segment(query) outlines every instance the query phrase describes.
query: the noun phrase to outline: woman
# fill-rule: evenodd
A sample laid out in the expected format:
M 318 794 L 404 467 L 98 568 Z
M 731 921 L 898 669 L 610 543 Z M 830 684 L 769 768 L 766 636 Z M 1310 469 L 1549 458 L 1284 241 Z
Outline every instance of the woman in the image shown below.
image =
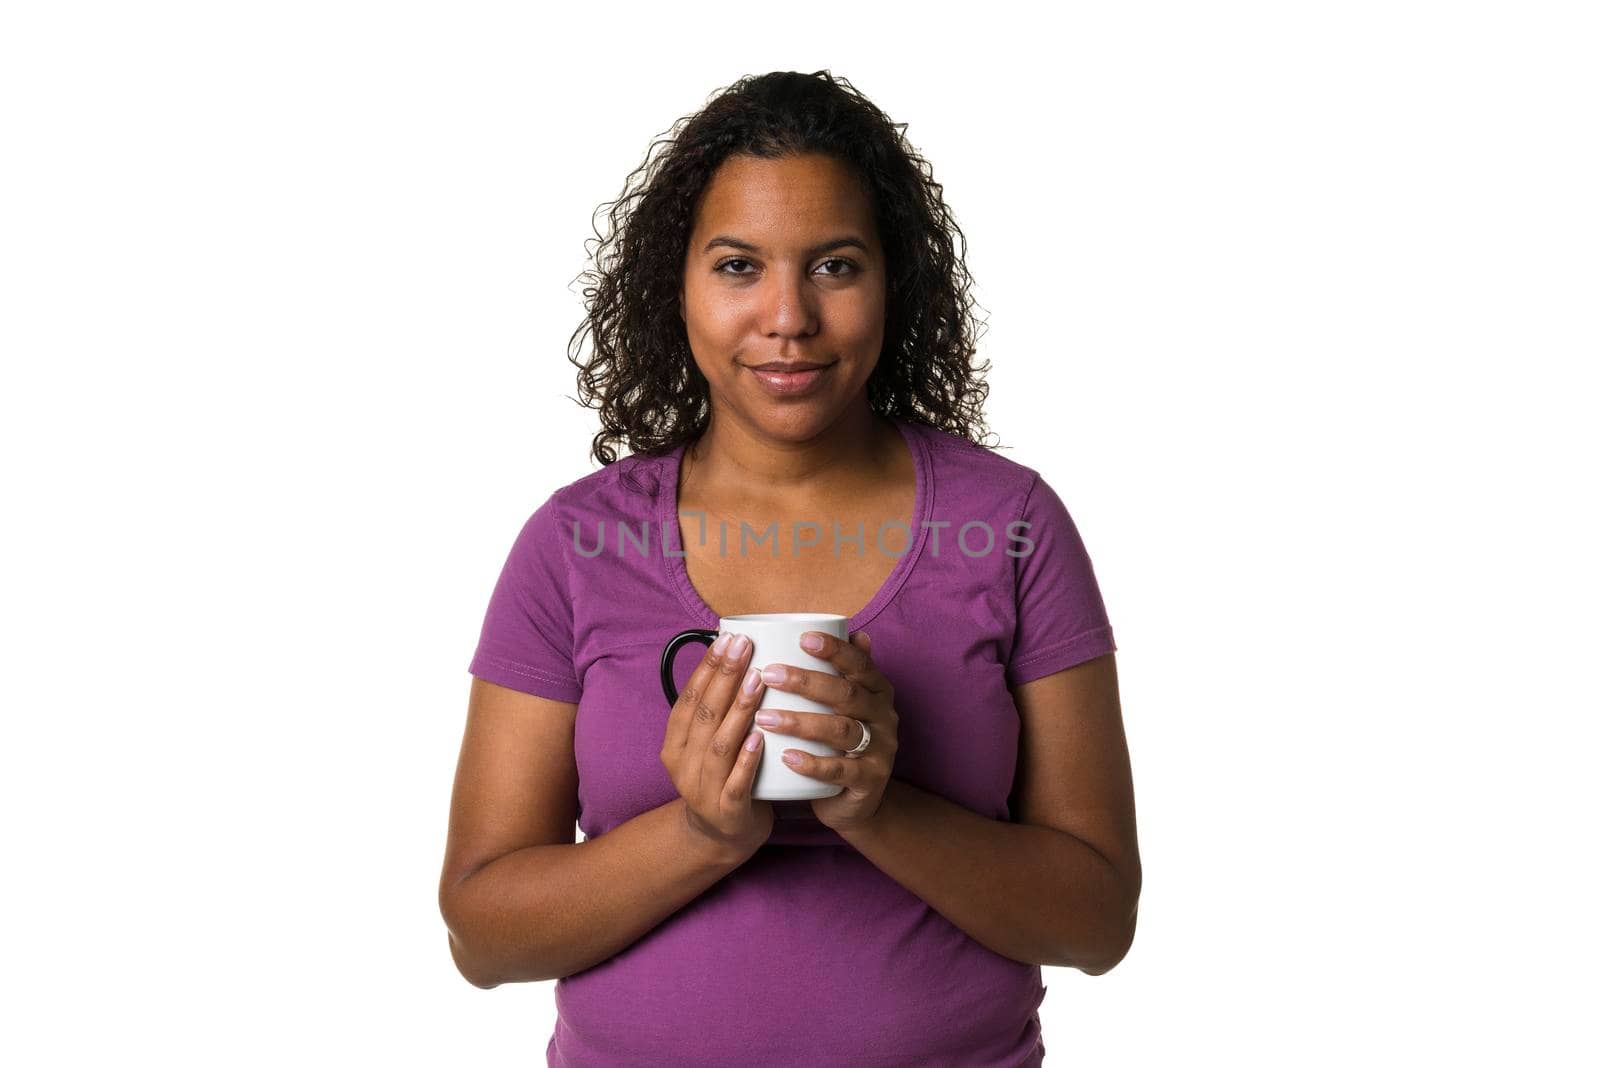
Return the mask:
M 579 365 L 582 400 L 599 409 L 603 429 L 591 445 L 601 469 L 556 491 L 523 526 L 492 596 L 477 650 L 439 898 L 458 970 L 477 986 L 556 979 L 557 1025 L 546 1050 L 550 1065 L 1033 1065 L 1043 1061 L 1041 964 L 1101 974 L 1123 958 L 1132 940 L 1141 880 L 1129 763 L 1120 716 L 1112 634 L 1084 545 L 1057 494 L 1034 472 L 973 441 L 986 389 L 976 375 L 965 271 L 939 188 L 893 124 L 841 78 L 772 73 L 738 82 L 681 125 L 634 192 L 618 201 L 588 297 L 594 354 Z M 669 711 L 657 687 L 660 651 L 671 634 L 734 614 L 798 611 L 847 614 L 850 641 L 822 635 L 816 653 L 842 675 L 754 664 L 738 642 L 706 650 Z M 749 796 L 766 728 L 839 748 L 840 758 L 801 757 L 797 771 L 844 788 L 821 801 L 770 803 Z M 784 712 L 768 725 L 754 715 L 765 686 L 816 699 L 835 713 Z

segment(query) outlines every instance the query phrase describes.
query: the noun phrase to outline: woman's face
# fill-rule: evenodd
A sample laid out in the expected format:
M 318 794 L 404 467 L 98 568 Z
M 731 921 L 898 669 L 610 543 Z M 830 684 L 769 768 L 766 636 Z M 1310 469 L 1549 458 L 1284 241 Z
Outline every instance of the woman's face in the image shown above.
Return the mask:
M 844 163 L 815 154 L 775 160 L 733 155 L 719 167 L 703 192 L 686 255 L 680 304 L 694 361 L 709 383 L 715 418 L 731 417 L 756 434 L 803 442 L 824 431 L 855 403 L 865 404 L 864 387 L 878 360 L 883 343 L 886 291 L 885 263 L 867 192 Z M 782 370 L 802 365 L 816 369 L 789 373 Z

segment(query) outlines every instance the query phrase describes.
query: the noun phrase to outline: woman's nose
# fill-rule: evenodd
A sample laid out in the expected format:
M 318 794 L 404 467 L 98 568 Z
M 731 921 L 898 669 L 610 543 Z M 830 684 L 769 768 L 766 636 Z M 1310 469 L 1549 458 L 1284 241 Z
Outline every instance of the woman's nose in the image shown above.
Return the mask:
M 785 336 L 803 336 L 814 332 L 817 316 L 807 279 L 788 272 L 773 272 L 768 278 L 764 298 L 765 332 Z

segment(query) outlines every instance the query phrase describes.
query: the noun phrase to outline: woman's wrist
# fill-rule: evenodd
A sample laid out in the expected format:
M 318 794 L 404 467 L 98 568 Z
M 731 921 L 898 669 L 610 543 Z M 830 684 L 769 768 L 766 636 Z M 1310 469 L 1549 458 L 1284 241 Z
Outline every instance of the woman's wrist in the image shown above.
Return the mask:
M 686 850 L 703 861 L 707 867 L 712 867 L 724 871 L 731 871 L 741 865 L 753 855 L 755 849 L 743 849 L 733 844 L 715 839 L 699 828 L 686 801 L 681 796 L 670 803 L 679 809 L 679 818 L 677 822 Z

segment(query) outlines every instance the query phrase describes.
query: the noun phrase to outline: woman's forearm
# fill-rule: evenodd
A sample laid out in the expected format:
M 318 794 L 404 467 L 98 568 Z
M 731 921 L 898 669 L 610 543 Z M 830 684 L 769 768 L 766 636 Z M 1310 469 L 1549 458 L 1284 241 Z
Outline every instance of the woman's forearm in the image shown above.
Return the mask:
M 457 967 L 472 984 L 486 988 L 509 982 L 532 982 L 564 977 L 604 961 L 630 945 L 748 859 L 724 855 L 688 826 L 681 797 L 626 821 L 604 834 L 580 843 L 531 846 L 495 859 L 447 891 L 441 902 Z
M 1098 852 L 1076 837 L 1054 828 L 993 820 L 898 779 L 890 779 L 874 822 L 865 828 L 839 832 L 843 838 L 879 868 L 975 940 L 999 954 L 1024 963 L 1078 968 L 1091 974 L 1102 974 L 1123 958 L 1133 938 L 1138 894 Z

